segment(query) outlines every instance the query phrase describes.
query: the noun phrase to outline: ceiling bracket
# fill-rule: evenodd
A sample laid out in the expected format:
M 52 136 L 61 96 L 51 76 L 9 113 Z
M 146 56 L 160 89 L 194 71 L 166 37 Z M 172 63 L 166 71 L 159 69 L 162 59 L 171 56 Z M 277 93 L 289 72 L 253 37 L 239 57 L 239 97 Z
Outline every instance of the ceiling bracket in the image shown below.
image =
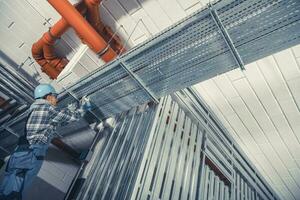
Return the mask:
M 208 4 L 209 10 L 210 10 L 210 14 L 219 30 L 222 36 L 230 51 L 236 62 L 241 70 L 245 70 L 245 66 L 243 61 L 235 46 L 234 45 L 232 40 L 226 29 L 221 21 L 219 16 L 216 10 L 214 9 L 213 8 L 211 4 Z
M 135 74 L 134 73 L 127 65 L 125 62 L 120 59 L 118 59 L 121 67 L 125 70 L 130 77 L 144 90 L 155 103 L 159 103 L 159 101 L 157 97 L 155 95 L 146 85 L 139 77 Z

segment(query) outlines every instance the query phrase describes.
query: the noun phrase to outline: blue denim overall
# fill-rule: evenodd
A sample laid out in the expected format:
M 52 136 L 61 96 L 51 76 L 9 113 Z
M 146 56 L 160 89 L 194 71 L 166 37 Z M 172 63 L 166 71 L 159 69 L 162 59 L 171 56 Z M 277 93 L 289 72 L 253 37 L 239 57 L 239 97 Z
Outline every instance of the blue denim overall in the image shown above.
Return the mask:
M 6 167 L 5 176 L 0 186 L 0 198 L 7 199 L 22 199 L 22 196 L 24 196 L 24 191 L 29 187 L 41 168 L 43 161 L 43 159 L 49 146 L 48 144 L 36 144 L 34 145 L 30 145 L 26 151 L 22 150 L 18 151 L 18 149 L 12 154 L 8 162 Z

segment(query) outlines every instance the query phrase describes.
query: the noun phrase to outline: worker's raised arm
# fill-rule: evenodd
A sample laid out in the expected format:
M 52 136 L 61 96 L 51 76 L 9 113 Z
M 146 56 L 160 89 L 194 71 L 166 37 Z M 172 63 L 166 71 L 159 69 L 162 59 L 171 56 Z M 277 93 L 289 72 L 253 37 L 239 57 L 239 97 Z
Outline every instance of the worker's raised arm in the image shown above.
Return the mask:
M 50 124 L 55 125 L 59 125 L 72 122 L 74 121 L 78 121 L 82 116 L 82 112 L 78 111 L 80 110 L 74 110 L 72 113 L 69 109 L 65 109 L 59 110 L 51 106 L 49 109 L 49 114 Z
M 49 113 L 50 119 L 50 123 L 53 125 L 63 125 L 74 121 L 78 121 L 88 110 L 91 110 L 91 106 L 90 101 L 88 98 L 85 97 L 84 96 L 80 102 L 79 108 L 74 104 L 69 105 L 68 108 L 60 110 L 58 110 L 53 107 L 50 108 Z

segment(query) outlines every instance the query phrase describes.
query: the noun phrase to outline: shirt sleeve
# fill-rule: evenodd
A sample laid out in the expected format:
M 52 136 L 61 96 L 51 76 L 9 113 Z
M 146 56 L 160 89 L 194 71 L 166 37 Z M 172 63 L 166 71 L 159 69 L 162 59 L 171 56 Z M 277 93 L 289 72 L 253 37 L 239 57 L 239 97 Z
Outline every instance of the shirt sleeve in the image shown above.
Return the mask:
M 71 112 L 70 110 L 66 109 L 58 110 L 51 106 L 50 105 L 49 112 L 50 120 L 50 124 L 55 125 L 64 125 L 71 122 L 78 121 L 81 117 L 81 113 L 78 111 Z

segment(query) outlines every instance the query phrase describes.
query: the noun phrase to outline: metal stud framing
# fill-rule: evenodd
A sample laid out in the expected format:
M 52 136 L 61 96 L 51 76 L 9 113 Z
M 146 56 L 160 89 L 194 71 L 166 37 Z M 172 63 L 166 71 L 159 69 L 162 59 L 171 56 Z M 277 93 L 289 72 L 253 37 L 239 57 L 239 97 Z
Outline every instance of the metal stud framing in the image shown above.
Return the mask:
M 159 104 L 150 106 L 145 112 L 138 112 L 137 108 L 119 116 L 117 125 L 109 136 L 104 139 L 102 150 L 98 152 L 88 177 L 77 199 L 106 199 L 128 199 L 139 200 L 176 199 L 227 200 L 231 199 L 242 200 L 252 200 L 256 199 L 277 200 L 278 197 L 244 156 L 218 121 L 202 101 L 194 90 L 187 89 L 173 95 L 162 98 Z

